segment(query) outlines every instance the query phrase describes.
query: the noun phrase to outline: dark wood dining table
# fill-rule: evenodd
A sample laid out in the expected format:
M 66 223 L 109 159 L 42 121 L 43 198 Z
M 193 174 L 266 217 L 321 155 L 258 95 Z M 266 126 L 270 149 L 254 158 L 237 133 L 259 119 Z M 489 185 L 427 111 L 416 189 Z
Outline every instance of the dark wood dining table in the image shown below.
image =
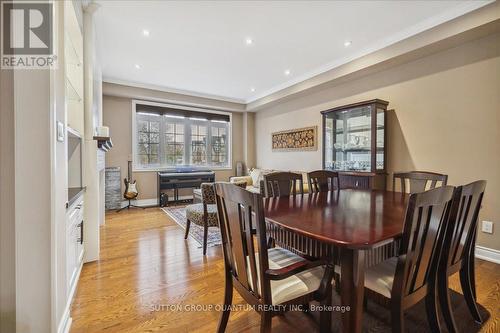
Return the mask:
M 394 241 L 402 235 L 404 219 L 408 195 L 395 192 L 375 190 L 342 189 L 335 191 L 264 199 L 264 205 L 266 222 L 272 224 L 318 243 L 332 245 L 339 249 L 341 275 L 340 290 L 342 306 L 350 306 L 350 311 L 346 311 L 342 316 L 343 332 L 361 332 L 362 324 L 364 288 L 365 254 L 366 252 Z M 334 269 L 334 262 L 330 260 L 327 269 Z

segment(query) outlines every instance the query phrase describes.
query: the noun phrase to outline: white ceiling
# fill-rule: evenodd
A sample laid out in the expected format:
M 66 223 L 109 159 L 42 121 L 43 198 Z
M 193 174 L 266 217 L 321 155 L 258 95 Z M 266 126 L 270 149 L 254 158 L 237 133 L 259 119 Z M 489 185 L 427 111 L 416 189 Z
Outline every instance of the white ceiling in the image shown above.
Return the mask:
M 245 1 L 101 1 L 96 15 L 98 46 L 98 56 L 101 62 L 105 81 L 155 88 L 161 90 L 187 92 L 195 95 L 216 97 L 228 100 L 247 103 L 403 39 L 459 16 L 486 4 L 491 1 Z M 149 38 L 142 35 L 145 28 L 150 32 Z M 245 44 L 248 37 L 254 41 L 252 45 Z M 344 41 L 353 41 L 349 47 L 344 46 Z M 287 77 L 283 72 L 288 69 L 292 72 Z

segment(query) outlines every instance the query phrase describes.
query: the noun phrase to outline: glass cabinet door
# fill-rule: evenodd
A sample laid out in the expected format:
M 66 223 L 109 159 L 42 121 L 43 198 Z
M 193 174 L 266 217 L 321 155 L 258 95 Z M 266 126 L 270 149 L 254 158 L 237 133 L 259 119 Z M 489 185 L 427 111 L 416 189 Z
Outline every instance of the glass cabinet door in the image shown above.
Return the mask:
M 324 163 L 324 168 L 335 171 L 366 172 L 381 173 L 385 171 L 385 131 L 386 111 L 388 102 L 377 99 L 368 101 L 352 104 L 323 111 L 324 127 L 323 139 L 324 145 L 323 151 Z
M 356 108 L 331 113 L 326 115 L 325 167 L 329 169 L 341 171 L 371 171 L 371 112 L 372 106 L 369 105 Z
M 384 152 L 385 142 L 385 110 L 377 107 L 376 118 L 376 170 L 385 170 Z

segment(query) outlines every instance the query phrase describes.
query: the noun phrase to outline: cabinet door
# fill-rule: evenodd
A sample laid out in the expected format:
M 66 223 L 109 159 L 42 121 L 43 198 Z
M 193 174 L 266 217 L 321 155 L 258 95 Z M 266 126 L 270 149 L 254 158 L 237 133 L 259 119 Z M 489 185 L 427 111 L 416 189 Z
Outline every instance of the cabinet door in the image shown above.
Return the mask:
M 67 277 L 67 285 L 69 289 L 70 289 L 76 274 L 77 266 L 75 258 L 76 256 L 76 242 L 72 240 L 74 240 L 76 236 L 76 232 L 73 221 L 71 221 L 71 215 L 67 225 L 68 227 L 67 231 L 66 248 L 66 255 Z
M 75 225 L 76 232 L 76 237 L 75 241 L 76 245 L 76 257 L 75 257 L 77 268 L 80 265 L 83 259 L 83 253 L 84 249 L 83 244 L 84 221 L 82 219 L 80 222 Z

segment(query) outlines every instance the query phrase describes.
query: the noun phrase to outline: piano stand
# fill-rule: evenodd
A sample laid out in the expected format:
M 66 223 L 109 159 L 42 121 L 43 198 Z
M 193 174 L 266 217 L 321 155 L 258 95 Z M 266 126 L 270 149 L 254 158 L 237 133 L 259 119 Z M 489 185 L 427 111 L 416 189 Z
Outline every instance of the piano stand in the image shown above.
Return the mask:
M 157 177 L 158 191 L 157 195 L 158 199 L 158 206 L 160 206 L 160 197 L 162 190 L 173 190 L 174 194 L 173 202 L 179 202 L 179 189 L 188 188 L 199 188 L 201 184 L 206 182 L 208 183 L 215 182 L 215 173 L 210 170 L 185 169 L 171 170 L 162 172 L 158 172 Z

